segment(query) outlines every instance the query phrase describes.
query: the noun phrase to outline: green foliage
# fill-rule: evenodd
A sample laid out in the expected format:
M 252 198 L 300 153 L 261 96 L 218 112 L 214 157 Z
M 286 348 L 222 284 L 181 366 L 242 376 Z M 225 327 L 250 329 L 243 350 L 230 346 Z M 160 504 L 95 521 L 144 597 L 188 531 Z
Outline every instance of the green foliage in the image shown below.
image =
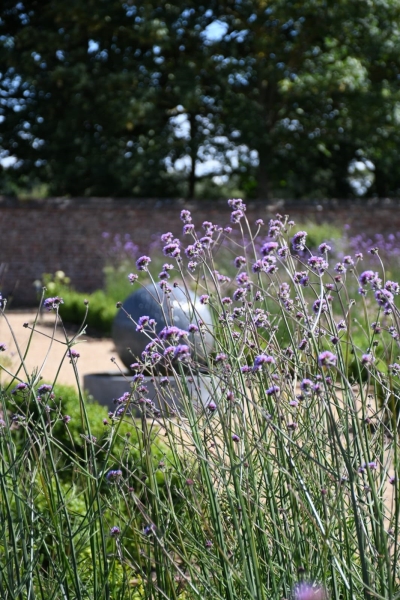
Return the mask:
M 179 3 L 165 0 L 153 4 L 146 0 L 126 3 L 114 0 L 102 4 L 89 0 L 84 4 L 55 1 L 3 0 L 0 11 L 0 61 L 6 66 L 0 76 L 2 94 L 0 147 L 2 157 L 17 157 L 16 165 L 0 173 L 2 189 L 6 193 L 74 195 L 153 196 L 220 197 L 226 188 L 249 196 L 305 198 L 326 196 L 344 198 L 354 193 L 349 181 L 349 166 L 356 160 L 375 164 L 372 192 L 383 196 L 399 193 L 400 181 L 396 164 L 399 141 L 399 35 L 400 9 L 397 2 L 363 1 L 324 2 L 311 0 L 289 3 L 285 0 L 234 0 Z M 206 161 L 215 161 L 209 172 L 198 168 Z

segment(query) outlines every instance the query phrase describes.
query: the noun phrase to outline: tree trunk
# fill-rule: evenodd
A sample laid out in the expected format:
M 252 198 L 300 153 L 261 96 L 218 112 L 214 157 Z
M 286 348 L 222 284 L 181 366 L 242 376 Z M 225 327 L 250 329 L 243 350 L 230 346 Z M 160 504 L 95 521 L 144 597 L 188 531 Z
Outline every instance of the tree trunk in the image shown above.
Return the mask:
M 193 199 L 195 195 L 195 191 L 196 177 L 195 173 L 197 154 L 196 129 L 196 123 L 195 116 L 189 113 L 188 118 L 190 126 L 190 156 L 191 162 L 189 175 L 188 182 L 188 190 L 187 199 L 189 200 Z

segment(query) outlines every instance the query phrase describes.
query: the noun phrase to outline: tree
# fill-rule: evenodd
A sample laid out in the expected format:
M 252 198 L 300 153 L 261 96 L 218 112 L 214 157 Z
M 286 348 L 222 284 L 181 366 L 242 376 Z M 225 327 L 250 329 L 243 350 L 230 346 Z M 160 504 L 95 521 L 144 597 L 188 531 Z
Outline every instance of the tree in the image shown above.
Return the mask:
M 370 140 L 374 128 L 384 126 L 398 99 L 399 47 L 398 25 L 400 14 L 399 2 L 381 2 L 308 0 L 304 2 L 281 0 L 228 0 L 219 4 L 218 19 L 228 27 L 221 45 L 226 61 L 227 75 L 236 93 L 235 109 L 229 112 L 244 143 L 258 151 L 259 163 L 257 178 L 259 195 L 264 198 L 289 186 L 291 194 L 302 196 L 315 192 L 345 197 L 351 192 L 348 180 L 348 166 L 358 150 L 376 158 L 386 145 L 382 135 L 373 151 Z M 382 103 L 382 92 L 390 88 L 390 101 Z

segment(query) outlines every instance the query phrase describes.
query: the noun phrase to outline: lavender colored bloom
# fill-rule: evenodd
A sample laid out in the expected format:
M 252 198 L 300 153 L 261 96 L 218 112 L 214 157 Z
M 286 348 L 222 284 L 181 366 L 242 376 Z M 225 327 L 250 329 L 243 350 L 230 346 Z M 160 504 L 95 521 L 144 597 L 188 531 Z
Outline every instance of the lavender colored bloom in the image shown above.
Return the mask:
M 71 416 L 67 415 L 64 415 L 63 417 L 63 421 L 66 425 L 67 424 L 71 421 Z
M 122 472 L 119 468 L 118 470 L 111 470 L 106 474 L 106 478 L 108 482 L 112 483 L 118 481 L 122 476 Z
M 175 242 L 168 243 L 163 249 L 163 252 L 165 256 L 169 256 L 173 258 L 176 258 L 180 256 L 180 250 L 179 243 Z
M 110 528 L 110 536 L 115 538 L 119 536 L 121 532 L 120 528 L 118 526 L 114 526 Z
M 249 276 L 244 272 L 237 274 L 236 280 L 239 285 L 242 285 L 248 282 L 249 280 Z
M 223 353 L 220 353 L 216 355 L 215 360 L 216 363 L 223 362 L 227 360 L 227 355 Z
M 247 373 L 251 371 L 253 369 L 247 365 L 243 365 L 245 366 L 241 366 L 240 369 L 241 373 Z M 400 370 L 400 365 L 399 367 L 399 372 Z
M 331 251 L 331 246 L 330 246 L 326 243 L 324 242 L 320 244 L 319 248 L 318 248 L 320 253 L 327 253 L 327 252 Z
M 163 356 L 167 358 L 173 355 L 175 351 L 175 347 L 174 346 L 170 346 L 164 349 Z
M 207 409 L 211 412 L 215 412 L 217 408 L 217 405 L 212 401 L 210 401 L 207 405 Z
M 222 304 L 224 305 L 228 305 L 232 304 L 232 299 L 228 297 L 223 297 L 221 300 Z
M 195 333 L 199 331 L 199 327 L 198 329 L 197 325 L 193 324 L 189 324 L 188 329 L 189 333 Z
M 390 307 L 390 306 L 393 302 L 394 298 L 392 293 L 386 289 L 378 289 L 375 293 L 375 298 L 378 305 L 387 308 L 385 307 Z
M 289 250 L 288 246 L 281 246 L 277 251 L 278 256 L 283 260 L 287 259 L 287 258 L 289 255 Z
M 298 349 L 303 351 L 304 350 L 308 347 L 308 340 L 305 338 L 303 338 L 300 342 L 298 346 Z
M 189 245 L 185 250 L 185 255 L 189 258 L 194 258 L 198 256 L 199 254 L 199 250 L 197 246 L 195 245 Z
M 237 442 L 241 441 L 240 440 L 240 438 L 237 434 L 233 433 L 235 434 L 232 434 L 232 441 Z
M 170 276 L 168 272 L 166 271 L 161 271 L 158 276 L 158 277 L 162 282 L 162 280 L 166 280 L 170 278 Z
M 209 236 L 205 236 L 201 238 L 200 238 L 199 242 L 203 248 L 208 249 L 212 246 L 211 245 L 213 242 L 212 238 Z
M 166 233 L 161 235 L 161 242 L 165 244 L 171 243 L 174 238 L 173 234 L 170 232 Z
M 264 365 L 268 365 L 275 364 L 275 360 L 274 357 L 264 354 L 262 354 L 255 357 L 254 362 L 253 371 L 260 370 Z
M 278 247 L 278 243 L 273 241 L 272 241 L 265 243 L 261 248 L 261 254 L 264 256 L 268 255 L 275 251 Z
M 239 209 L 243 211 L 246 211 L 246 205 L 244 204 L 242 199 L 229 199 L 228 202 L 228 206 L 233 209 Z
M 80 356 L 80 355 L 75 349 L 71 349 L 67 352 L 67 356 L 72 360 L 77 360 Z
M 28 384 L 23 382 L 19 382 L 12 391 L 11 393 L 14 395 L 18 393 L 19 392 L 28 390 L 29 388 Z
M 328 367 L 332 366 L 336 366 L 337 358 L 338 357 L 329 351 L 325 351 L 321 353 L 320 353 L 318 357 L 318 365 Z
M 270 396 L 278 394 L 280 391 L 280 387 L 276 385 L 274 385 L 269 388 L 265 390 L 266 395 Z
M 346 272 L 346 268 L 344 264 L 339 262 L 335 265 L 334 270 L 338 273 L 344 273 Z
M 131 273 L 128 275 L 128 279 L 131 284 L 135 283 L 138 279 L 138 275 L 136 274 Z
M 282 222 L 278 219 L 271 219 L 269 223 L 269 227 L 268 236 L 272 238 L 275 238 L 280 232 L 283 226 Z
M 301 383 L 300 385 L 300 389 L 306 394 L 309 394 L 312 390 L 313 384 L 312 380 L 308 379 L 309 378 L 304 378 Z
M 63 299 L 57 296 L 56 297 L 52 297 L 45 299 L 43 304 L 44 308 L 45 308 L 50 311 L 52 309 L 56 310 L 60 305 L 64 303 Z
M 308 261 L 309 266 L 316 272 L 321 275 L 327 270 L 329 266 L 327 261 L 322 257 L 318 256 L 311 256 Z
M 255 225 L 258 227 L 260 227 L 264 225 L 264 221 L 262 219 L 258 219 L 255 221 Z
M 148 265 L 150 264 L 151 260 L 151 258 L 145 255 L 137 259 L 136 264 L 137 269 L 140 271 L 147 271 Z
M 372 354 L 368 353 L 369 354 L 363 354 L 361 358 L 361 363 L 364 365 L 372 365 L 375 360 L 374 356 Z
M 148 324 L 150 317 L 146 315 L 139 317 L 138 323 L 136 329 L 136 331 L 142 331 L 147 324 Z
M 43 394 L 52 392 L 53 388 L 51 385 L 46 384 L 42 384 L 38 389 L 37 391 L 39 395 L 43 395 Z
M 292 240 L 292 244 L 293 250 L 299 252 L 304 250 L 306 244 L 307 232 L 303 231 L 299 231 L 293 236 Z
M 399 283 L 392 281 L 388 280 L 385 285 L 385 289 L 395 295 L 398 295 L 400 291 L 400 287 Z
M 351 256 L 347 255 L 343 257 L 343 263 L 347 266 L 354 266 L 354 262 Z
M 312 583 L 302 582 L 296 586 L 293 591 L 293 600 L 326 600 L 327 597 L 324 588 L 318 585 L 313 585 Z
M 174 350 L 174 358 L 176 358 L 180 361 L 186 360 L 186 359 L 190 358 L 190 350 L 189 346 L 183 344 L 179 344 Z
M 252 266 L 252 272 L 255 273 L 259 273 L 263 270 L 264 266 L 263 262 L 261 260 L 257 260 Z
M 323 299 L 317 299 L 313 304 L 313 305 L 312 309 L 315 314 L 318 314 L 319 312 L 324 313 L 322 312 L 327 312 L 328 308 L 326 301 Z
M 231 222 L 234 223 L 239 223 L 242 217 L 243 219 L 244 215 L 244 214 L 242 210 L 234 210 L 231 214 Z
M 202 305 L 204 305 L 208 304 L 210 299 L 209 295 L 205 294 L 200 296 L 199 300 Z
M 233 297 L 234 301 L 238 301 L 244 299 L 247 293 L 247 290 L 244 288 L 239 288 L 234 292 Z
M 224 228 L 224 232 L 228 234 L 230 234 L 232 232 L 232 228 L 229 226 L 228 226 Z
M 5 343 L 0 343 L 0 351 L 2 352 L 6 351 L 7 348 Z
M 187 224 L 191 223 L 192 220 L 190 211 L 188 210 L 182 210 L 180 214 L 180 218 L 183 222 Z
M 368 282 L 372 282 L 374 280 L 378 277 L 377 273 L 370 270 L 365 270 L 359 277 L 359 281 L 362 286 L 366 285 Z
M 198 265 L 198 263 L 194 261 L 189 261 L 188 265 L 188 269 L 190 272 L 194 272 Z
M 169 340 L 178 341 L 180 338 L 188 336 L 188 332 L 179 328 L 175 326 L 167 326 L 163 328 L 159 334 L 160 339 L 165 341 Z
M 234 261 L 235 266 L 236 268 L 240 268 L 240 266 L 246 264 L 246 258 L 242 256 L 237 256 Z

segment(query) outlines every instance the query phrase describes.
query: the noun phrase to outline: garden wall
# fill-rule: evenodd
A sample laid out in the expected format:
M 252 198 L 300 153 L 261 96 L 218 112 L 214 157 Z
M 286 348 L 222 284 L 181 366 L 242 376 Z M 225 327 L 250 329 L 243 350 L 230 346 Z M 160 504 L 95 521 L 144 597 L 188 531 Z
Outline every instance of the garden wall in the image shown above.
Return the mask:
M 225 201 L 199 201 L 186 203 L 181 200 L 91 198 L 51 198 L 44 200 L 18 200 L 0 196 L 0 223 L 1 245 L 0 270 L 0 288 L 4 296 L 13 296 L 13 307 L 37 304 L 37 299 L 34 282 L 40 279 L 44 272 L 53 273 L 58 270 L 64 271 L 78 290 L 88 293 L 103 286 L 102 269 L 106 260 L 103 233 L 108 231 L 111 235 L 129 233 L 136 244 L 145 250 L 156 234 L 170 231 L 179 236 L 183 225 L 178 217 L 182 207 L 192 210 L 195 224 L 201 224 L 205 219 L 225 226 L 229 221 L 229 210 Z M 261 217 L 266 222 L 277 213 L 288 214 L 296 221 L 330 222 L 341 225 L 349 224 L 351 234 L 363 233 L 386 233 L 400 231 L 400 200 L 364 200 L 342 202 L 333 200 L 318 203 L 264 202 L 249 202 L 247 214 L 251 223 Z

